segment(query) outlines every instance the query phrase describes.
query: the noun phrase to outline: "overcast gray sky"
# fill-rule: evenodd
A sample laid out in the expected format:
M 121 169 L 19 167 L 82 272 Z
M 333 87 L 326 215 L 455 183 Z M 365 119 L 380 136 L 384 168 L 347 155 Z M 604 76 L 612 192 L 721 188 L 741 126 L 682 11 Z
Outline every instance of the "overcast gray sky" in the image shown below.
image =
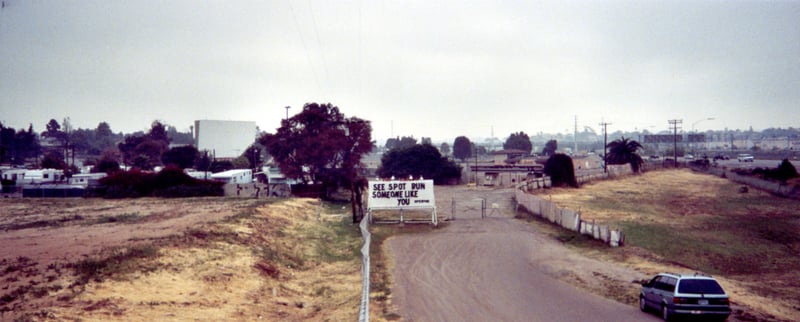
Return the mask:
M 670 119 L 682 119 L 685 130 L 736 128 L 800 127 L 800 1 L 367 1 L 278 0 L 274 1 L 39 1 L 5 0 L 0 15 L 0 122 L 18 129 L 32 123 L 37 131 L 43 131 L 48 120 L 69 117 L 74 127 L 92 128 L 106 120 L 115 132 L 145 130 L 157 119 L 186 131 L 195 119 L 255 120 L 262 130 L 273 132 L 291 105 L 290 114 L 298 113 L 305 102 L 332 102 L 344 113 L 372 121 L 375 139 L 406 135 L 450 141 L 461 134 L 470 137 L 507 137 L 511 132 L 572 132 L 576 114 L 580 129 L 587 125 L 599 132 L 599 122 L 613 123 L 608 130 L 666 130 Z

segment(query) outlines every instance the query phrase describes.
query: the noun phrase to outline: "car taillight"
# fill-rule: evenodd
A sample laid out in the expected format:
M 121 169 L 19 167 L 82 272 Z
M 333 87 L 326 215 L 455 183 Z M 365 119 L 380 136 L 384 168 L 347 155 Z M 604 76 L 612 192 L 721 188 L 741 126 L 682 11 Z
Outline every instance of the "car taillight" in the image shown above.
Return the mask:
M 711 302 L 715 304 L 725 305 L 729 305 L 729 299 L 727 298 L 719 298 L 721 299 L 716 299 L 712 301 Z
M 674 297 L 673 299 L 673 303 L 678 304 L 687 304 L 691 303 L 691 299 L 686 298 Z

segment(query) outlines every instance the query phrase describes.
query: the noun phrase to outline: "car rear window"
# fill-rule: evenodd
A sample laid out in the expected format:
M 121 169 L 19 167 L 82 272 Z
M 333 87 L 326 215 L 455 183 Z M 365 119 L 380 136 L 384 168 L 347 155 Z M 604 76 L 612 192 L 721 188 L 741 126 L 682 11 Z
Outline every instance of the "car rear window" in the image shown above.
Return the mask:
M 678 293 L 703 294 L 725 294 L 722 288 L 715 280 L 701 279 L 682 279 L 678 286 Z

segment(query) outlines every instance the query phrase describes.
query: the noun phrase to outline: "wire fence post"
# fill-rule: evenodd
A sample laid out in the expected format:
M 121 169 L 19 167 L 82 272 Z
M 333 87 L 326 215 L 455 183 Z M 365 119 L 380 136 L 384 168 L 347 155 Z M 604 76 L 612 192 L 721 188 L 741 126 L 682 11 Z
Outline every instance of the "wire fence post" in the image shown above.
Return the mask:
M 451 202 L 451 220 L 455 220 L 456 216 L 455 217 L 456 209 L 456 202 L 454 197 L 452 197 Z

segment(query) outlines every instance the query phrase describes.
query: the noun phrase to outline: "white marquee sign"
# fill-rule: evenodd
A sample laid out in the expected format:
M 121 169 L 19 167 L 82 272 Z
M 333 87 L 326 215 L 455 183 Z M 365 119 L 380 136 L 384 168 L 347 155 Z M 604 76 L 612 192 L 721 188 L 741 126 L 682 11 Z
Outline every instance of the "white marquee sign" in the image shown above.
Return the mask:
M 394 180 L 389 181 L 368 181 L 368 209 L 399 209 L 422 208 L 435 208 L 434 189 L 434 185 L 433 180 L 410 180 L 406 181 Z

